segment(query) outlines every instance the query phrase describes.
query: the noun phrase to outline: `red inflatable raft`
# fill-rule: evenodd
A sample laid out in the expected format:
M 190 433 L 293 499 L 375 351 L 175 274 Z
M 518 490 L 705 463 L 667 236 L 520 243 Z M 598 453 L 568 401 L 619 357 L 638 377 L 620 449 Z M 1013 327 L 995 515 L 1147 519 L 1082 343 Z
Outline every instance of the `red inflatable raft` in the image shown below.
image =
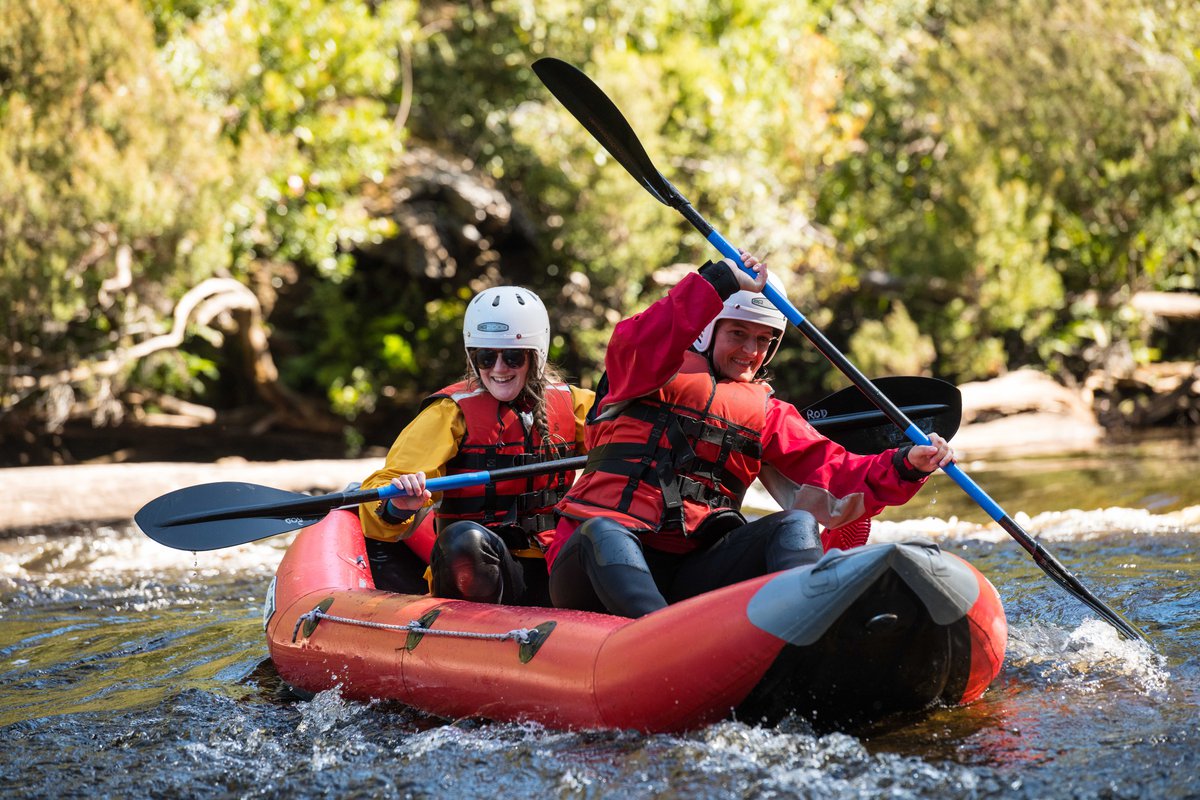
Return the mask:
M 730 717 L 770 723 L 795 712 L 826 728 L 862 725 L 894 713 L 970 702 L 981 696 L 1000 669 L 1008 631 L 1002 605 L 994 587 L 969 563 L 926 542 L 870 545 L 848 551 L 832 550 L 815 565 L 761 577 L 685 601 L 637 620 L 561 609 L 497 606 L 374 590 L 356 513 L 338 509 L 318 524 L 300 531 L 281 563 L 267 597 L 266 626 L 271 657 L 283 681 L 300 691 L 315 692 L 339 686 L 348 699 L 392 699 L 446 718 L 480 717 L 503 721 L 532 720 L 553 728 L 681 731 Z

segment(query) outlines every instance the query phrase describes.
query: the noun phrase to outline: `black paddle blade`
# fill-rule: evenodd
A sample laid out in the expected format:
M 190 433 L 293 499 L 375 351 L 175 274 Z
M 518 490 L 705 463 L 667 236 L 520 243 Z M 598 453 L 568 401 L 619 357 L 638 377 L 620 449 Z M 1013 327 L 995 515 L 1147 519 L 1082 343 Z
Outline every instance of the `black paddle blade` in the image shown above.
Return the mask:
M 851 451 L 858 454 L 874 454 L 910 443 L 904 433 L 854 385 L 821 400 L 804 410 L 805 418 L 824 435 Z M 962 408 L 961 394 L 955 385 L 936 379 L 913 376 L 893 376 L 872 381 L 918 428 L 927 434 L 935 431 L 949 441 L 960 427 Z
M 608 96 L 584 73 L 568 63 L 552 57 L 545 57 L 534 62 L 533 70 L 554 96 L 592 135 L 648 192 L 665 205 L 675 208 L 687 202 L 671 183 L 656 169 L 637 136 L 621 112 Z
M 312 508 L 314 498 L 305 495 L 248 483 L 222 482 L 188 487 L 165 494 L 146 504 L 134 515 L 135 522 L 148 537 L 166 546 L 187 551 L 207 551 L 249 542 L 306 527 L 320 521 L 334 505 Z

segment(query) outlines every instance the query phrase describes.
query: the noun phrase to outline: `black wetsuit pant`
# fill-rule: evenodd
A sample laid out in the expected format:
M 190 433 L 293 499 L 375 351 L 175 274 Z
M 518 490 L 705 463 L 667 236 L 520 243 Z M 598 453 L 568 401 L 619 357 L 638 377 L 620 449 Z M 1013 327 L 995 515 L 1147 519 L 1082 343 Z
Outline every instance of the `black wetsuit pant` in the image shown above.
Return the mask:
M 377 588 L 408 594 L 423 594 L 430 590 L 435 597 L 470 600 L 475 602 L 530 606 L 550 606 L 546 561 L 542 558 L 514 557 L 500 535 L 475 522 L 459 521 L 449 525 L 439 532 L 430 555 L 430 585 L 425 584 L 425 563 L 402 542 L 384 542 L 368 539 L 367 546 L 369 560 Z
M 707 548 L 681 555 L 643 547 L 638 537 L 618 522 L 604 517 L 591 518 L 580 524 L 554 561 L 550 577 L 550 594 L 555 606 L 633 617 L 642 616 L 684 599 L 768 573 L 817 562 L 823 553 L 817 522 L 807 511 L 781 511 L 734 528 Z
M 404 541 L 382 541 L 366 537 L 366 550 L 370 567 L 376 588 L 404 594 L 427 594 L 428 586 L 424 576 L 427 565 Z

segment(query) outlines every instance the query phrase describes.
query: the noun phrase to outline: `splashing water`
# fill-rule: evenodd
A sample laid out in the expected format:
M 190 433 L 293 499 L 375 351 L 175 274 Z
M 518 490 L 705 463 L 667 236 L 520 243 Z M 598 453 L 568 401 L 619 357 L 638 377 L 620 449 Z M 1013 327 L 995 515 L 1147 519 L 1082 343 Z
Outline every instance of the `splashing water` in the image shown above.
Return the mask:
M 1050 581 L 1001 530 L 968 509 L 955 509 L 943 484 L 908 519 L 889 517 L 873 529 L 874 541 L 930 538 L 975 564 L 998 587 L 1009 614 L 1010 632 L 1005 668 L 983 699 L 969 707 L 939 709 L 858 732 L 818 735 L 800 718 L 767 729 L 734 719 L 683 735 L 554 731 L 539 726 L 436 720 L 395 704 L 349 702 L 336 689 L 299 701 L 280 684 L 269 665 L 261 625 L 261 596 L 287 543 L 287 537 L 201 554 L 175 552 L 151 542 L 130 525 L 0 538 L 0 773 L 8 796 L 95 795 L 213 797 L 381 796 L 490 798 L 519 795 L 571 797 L 805 797 L 898 798 L 1187 797 L 1200 795 L 1200 566 L 1200 504 L 1176 503 L 1176 507 L 1041 509 L 1017 519 L 1090 588 L 1147 632 L 1156 648 L 1125 640 Z

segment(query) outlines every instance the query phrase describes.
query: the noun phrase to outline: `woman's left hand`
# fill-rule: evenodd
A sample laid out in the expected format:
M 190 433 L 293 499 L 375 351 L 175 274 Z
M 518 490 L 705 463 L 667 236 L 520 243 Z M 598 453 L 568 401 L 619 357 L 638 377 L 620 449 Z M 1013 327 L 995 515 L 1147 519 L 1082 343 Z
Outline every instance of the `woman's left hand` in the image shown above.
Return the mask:
M 391 484 L 399 490 L 400 494 L 390 498 L 389 502 L 397 509 L 415 511 L 421 508 L 431 497 L 431 493 L 426 487 L 426 477 L 424 472 L 417 472 L 398 476 L 392 479 Z
M 935 432 L 928 435 L 932 445 L 915 445 L 908 451 L 907 460 L 912 466 L 920 471 L 930 473 L 955 461 L 955 454 L 948 442 Z

